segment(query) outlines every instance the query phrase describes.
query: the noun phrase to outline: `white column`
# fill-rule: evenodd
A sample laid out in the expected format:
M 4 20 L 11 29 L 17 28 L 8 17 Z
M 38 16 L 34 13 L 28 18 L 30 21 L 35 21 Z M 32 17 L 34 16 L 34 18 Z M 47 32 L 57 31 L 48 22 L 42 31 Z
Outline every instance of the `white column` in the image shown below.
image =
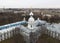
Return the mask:
M 6 36 L 6 40 L 8 36 L 7 35 L 7 31 L 5 35 Z
M 59 41 L 60 39 L 60 33 L 59 35 Z
M 8 31 L 8 38 L 10 38 L 10 31 Z
M 11 38 L 13 35 L 13 31 L 11 29 Z
M 12 38 L 13 34 L 12 29 L 10 32 L 10 35 Z
M 2 33 L 2 40 L 4 40 L 4 33 Z
M 52 32 L 51 30 L 50 36 L 52 36 Z
M 53 32 L 53 38 L 55 38 L 55 32 Z
M 2 34 L 0 32 L 0 42 L 2 38 L 1 36 Z
M 10 37 L 12 37 L 11 30 L 10 32 Z
M 56 35 L 56 39 L 58 39 L 58 32 Z

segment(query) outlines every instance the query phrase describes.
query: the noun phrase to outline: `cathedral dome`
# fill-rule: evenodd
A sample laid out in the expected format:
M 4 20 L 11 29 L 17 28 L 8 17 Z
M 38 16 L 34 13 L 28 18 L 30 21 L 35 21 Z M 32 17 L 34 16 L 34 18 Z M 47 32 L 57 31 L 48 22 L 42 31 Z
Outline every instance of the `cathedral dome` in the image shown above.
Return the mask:
M 33 13 L 32 12 L 28 15 L 30 15 L 30 18 L 28 20 L 28 28 L 30 29 L 34 29 L 32 28 L 35 21 L 33 17 Z
M 31 24 L 33 24 L 35 20 L 34 19 L 32 16 L 28 19 L 28 22 Z
M 30 19 L 29 17 L 28 22 L 31 26 L 33 24 L 35 20 L 34 20 L 32 11 L 29 15 L 30 15 Z

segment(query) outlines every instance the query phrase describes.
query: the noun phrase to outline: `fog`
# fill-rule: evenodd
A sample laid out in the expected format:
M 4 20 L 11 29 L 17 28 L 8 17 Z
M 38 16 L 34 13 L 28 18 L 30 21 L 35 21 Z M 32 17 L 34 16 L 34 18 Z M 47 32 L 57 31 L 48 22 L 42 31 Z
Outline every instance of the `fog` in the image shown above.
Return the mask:
M 35 8 L 60 8 L 60 0 L 0 0 L 0 8 L 32 8 L 30 7 Z

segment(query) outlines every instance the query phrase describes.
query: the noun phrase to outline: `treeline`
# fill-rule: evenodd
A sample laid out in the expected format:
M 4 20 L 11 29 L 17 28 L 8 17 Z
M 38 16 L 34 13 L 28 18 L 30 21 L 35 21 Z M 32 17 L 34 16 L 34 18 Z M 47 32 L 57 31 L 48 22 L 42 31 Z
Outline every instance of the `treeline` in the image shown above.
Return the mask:
M 22 17 L 21 13 L 15 13 L 11 12 L 13 13 L 9 12 L 4 12 L 6 13 L 0 13 L 0 25 L 8 24 L 11 23 L 16 22 L 22 20 L 23 17 Z
M 27 21 L 29 17 L 29 13 L 31 12 L 27 12 L 23 13 L 25 12 L 14 13 L 13 11 L 11 12 L 0 12 L 0 25 L 8 24 L 11 23 L 23 20 L 24 16 L 26 19 Z M 58 15 L 54 15 L 52 16 L 51 14 L 51 17 L 47 16 L 42 16 L 44 15 L 40 13 L 42 12 L 37 13 L 39 12 L 33 12 L 34 14 L 33 18 L 34 17 L 36 20 L 38 17 L 42 20 L 46 20 L 47 22 L 54 23 L 52 22 L 59 23 L 60 21 L 60 16 Z
M 60 23 L 60 16 L 59 15 L 55 15 L 50 17 L 46 16 L 42 19 L 45 20 L 48 22 L 53 23 Z

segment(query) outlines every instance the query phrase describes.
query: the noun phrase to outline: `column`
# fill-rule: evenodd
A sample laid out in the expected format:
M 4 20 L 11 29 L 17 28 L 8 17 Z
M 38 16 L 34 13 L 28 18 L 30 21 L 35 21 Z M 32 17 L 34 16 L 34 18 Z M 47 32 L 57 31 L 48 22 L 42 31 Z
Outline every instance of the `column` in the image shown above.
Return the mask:
M 6 34 L 5 33 L 6 36 L 6 40 L 7 38 L 7 31 Z
M 2 34 L 0 32 L 0 41 L 2 41 Z
M 2 33 L 2 40 L 4 40 L 4 33 Z

